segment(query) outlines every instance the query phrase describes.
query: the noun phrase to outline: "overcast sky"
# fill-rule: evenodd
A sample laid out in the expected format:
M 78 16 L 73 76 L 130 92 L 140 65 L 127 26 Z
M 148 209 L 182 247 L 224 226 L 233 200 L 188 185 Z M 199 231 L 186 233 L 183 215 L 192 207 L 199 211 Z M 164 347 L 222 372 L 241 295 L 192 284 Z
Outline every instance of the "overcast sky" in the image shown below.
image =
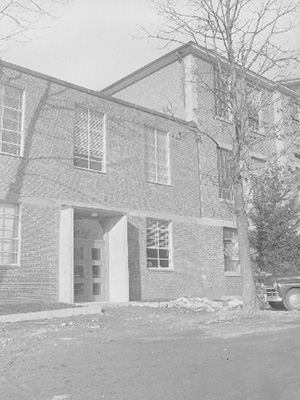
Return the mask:
M 3 55 L 4 60 L 86 87 L 97 90 L 101 89 L 169 51 L 171 48 L 161 50 L 158 43 L 150 43 L 146 40 L 134 39 L 133 36 L 141 37 L 140 25 L 157 24 L 157 14 L 147 6 L 147 0 L 74 0 L 69 6 L 56 8 L 56 14 L 61 17 L 48 21 L 49 28 L 30 33 L 36 39 L 24 44 L 9 42 L 7 51 Z
M 132 37 L 142 37 L 140 26 L 158 25 L 158 18 L 156 12 L 149 7 L 149 1 L 145 0 L 71 0 L 71 4 L 64 7 L 58 7 L 54 10 L 58 18 L 47 21 L 49 28 L 35 31 L 30 35 L 36 39 L 24 44 L 9 42 L 7 46 L 7 51 L 2 56 L 4 60 L 95 90 L 99 90 L 168 52 L 173 48 L 161 49 L 162 44 L 150 42 Z M 298 44 L 300 38 L 293 37 L 292 39 Z

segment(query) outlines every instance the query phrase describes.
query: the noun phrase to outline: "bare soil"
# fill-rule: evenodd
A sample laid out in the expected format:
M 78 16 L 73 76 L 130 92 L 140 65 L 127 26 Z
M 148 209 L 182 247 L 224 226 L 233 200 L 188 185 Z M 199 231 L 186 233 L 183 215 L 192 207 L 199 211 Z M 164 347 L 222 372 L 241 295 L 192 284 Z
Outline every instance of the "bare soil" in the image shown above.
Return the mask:
M 195 338 L 204 345 L 212 338 L 224 340 L 236 337 L 284 330 L 300 325 L 300 313 L 281 311 L 263 311 L 254 315 L 244 315 L 241 311 L 197 312 L 185 309 L 138 307 L 107 307 L 102 314 L 50 320 L 0 324 L 0 346 L 1 350 L 0 369 L 1 400 L 81 400 L 120 399 L 125 400 L 159 398 L 171 399 L 173 397 L 163 396 L 163 385 L 160 394 L 151 398 L 151 392 L 143 395 L 143 391 L 147 389 L 144 377 L 151 381 L 159 378 L 159 369 L 155 370 L 154 354 L 159 351 L 159 358 L 163 364 L 164 356 L 172 358 L 171 363 L 189 363 L 184 357 L 187 352 L 180 352 L 180 348 L 190 340 Z

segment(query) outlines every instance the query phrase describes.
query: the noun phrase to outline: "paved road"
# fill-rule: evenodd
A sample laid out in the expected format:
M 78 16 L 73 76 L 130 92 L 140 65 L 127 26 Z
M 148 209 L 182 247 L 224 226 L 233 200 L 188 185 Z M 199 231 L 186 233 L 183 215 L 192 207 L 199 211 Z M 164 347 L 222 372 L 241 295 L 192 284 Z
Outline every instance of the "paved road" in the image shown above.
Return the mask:
M 146 335 L 135 335 L 131 338 L 126 337 L 110 340 L 100 338 L 92 329 L 90 335 L 72 337 L 66 334 L 43 340 L 32 340 L 23 347 L 16 348 L 10 359 L 6 359 L 6 368 L 2 384 L 0 400 L 48 400 L 53 399 L 88 400 L 114 399 L 121 400 L 238 400 L 275 400 L 300 399 L 300 327 L 296 326 L 287 330 L 223 339 L 210 338 L 198 329 L 160 336 Z

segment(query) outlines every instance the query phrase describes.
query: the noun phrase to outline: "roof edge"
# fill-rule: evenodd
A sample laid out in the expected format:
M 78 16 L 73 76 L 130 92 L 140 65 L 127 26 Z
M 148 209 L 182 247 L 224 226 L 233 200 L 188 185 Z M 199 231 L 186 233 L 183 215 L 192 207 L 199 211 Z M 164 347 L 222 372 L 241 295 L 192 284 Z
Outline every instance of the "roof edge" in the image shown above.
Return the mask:
M 179 123 L 184 126 L 188 127 L 190 123 L 188 121 L 145 107 L 123 100 L 104 94 L 99 91 L 94 90 L 86 88 L 82 86 L 74 84 L 70 82 L 41 73 L 6 61 L 0 59 L 0 64 L 6 68 L 12 69 L 22 73 L 60 85 L 70 89 L 76 90 L 111 102 L 149 114 L 174 122 Z

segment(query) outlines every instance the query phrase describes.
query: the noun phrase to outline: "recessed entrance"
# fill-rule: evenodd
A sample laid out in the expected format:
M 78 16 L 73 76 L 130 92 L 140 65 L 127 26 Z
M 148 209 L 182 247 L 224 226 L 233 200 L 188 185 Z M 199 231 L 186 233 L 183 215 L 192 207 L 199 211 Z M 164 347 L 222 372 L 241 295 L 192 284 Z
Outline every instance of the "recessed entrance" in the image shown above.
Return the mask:
M 99 240 L 79 239 L 75 239 L 74 246 L 74 301 L 77 302 L 102 301 L 106 301 L 106 294 L 107 290 L 106 285 L 106 275 L 107 277 L 105 262 L 105 243 Z
M 103 210 L 99 208 L 62 206 L 60 225 L 60 258 L 59 281 L 59 300 L 65 303 L 102 301 L 109 302 L 129 302 L 128 247 L 127 236 L 127 216 L 118 211 Z

